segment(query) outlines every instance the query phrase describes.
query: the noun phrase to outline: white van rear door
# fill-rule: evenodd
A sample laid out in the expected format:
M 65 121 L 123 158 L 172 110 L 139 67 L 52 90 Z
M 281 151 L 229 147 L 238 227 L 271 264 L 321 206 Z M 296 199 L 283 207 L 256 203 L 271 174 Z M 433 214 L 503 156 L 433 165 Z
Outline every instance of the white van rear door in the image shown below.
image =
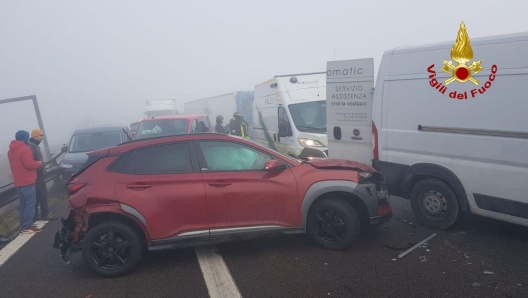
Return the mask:
M 372 57 L 365 59 L 360 59 L 337 61 L 328 61 L 327 66 L 327 100 L 326 111 L 327 115 L 328 153 L 329 157 L 352 160 L 370 165 L 373 158 L 372 131 L 372 111 L 374 79 L 374 62 Z

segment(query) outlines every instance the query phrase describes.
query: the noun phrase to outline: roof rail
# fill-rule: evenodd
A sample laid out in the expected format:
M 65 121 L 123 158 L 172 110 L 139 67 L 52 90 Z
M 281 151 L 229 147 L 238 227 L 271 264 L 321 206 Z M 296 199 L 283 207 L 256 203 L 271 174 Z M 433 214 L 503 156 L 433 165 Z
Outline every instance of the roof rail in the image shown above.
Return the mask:
M 131 140 L 126 142 L 121 143 L 115 146 L 119 146 L 127 144 L 140 142 L 159 139 L 170 138 L 180 137 L 181 138 L 191 136 L 210 135 L 211 135 L 232 136 L 224 134 L 212 132 L 207 132 L 205 133 L 193 133 L 174 135 L 168 135 L 164 136 L 150 137 L 148 138 Z

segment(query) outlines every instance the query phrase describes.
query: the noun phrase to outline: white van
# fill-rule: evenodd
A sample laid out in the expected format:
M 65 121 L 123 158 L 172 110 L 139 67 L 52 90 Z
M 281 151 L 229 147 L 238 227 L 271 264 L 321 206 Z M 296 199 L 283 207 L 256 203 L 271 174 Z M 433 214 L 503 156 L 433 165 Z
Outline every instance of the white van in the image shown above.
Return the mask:
M 391 194 L 409 199 L 414 213 L 424 226 L 440 229 L 449 228 L 464 211 L 521 225 L 528 226 L 528 102 L 528 90 L 528 33 L 502 35 L 468 40 L 466 29 L 462 23 L 455 46 L 454 41 L 414 47 L 401 47 L 386 51 L 381 62 L 373 96 L 371 164 L 385 176 Z M 329 151 L 332 158 L 334 148 L 331 141 Z M 347 153 L 337 152 L 341 156 Z
M 416 47 L 406 47 L 389 50 L 384 53 L 380 66 L 373 97 L 373 166 L 386 177 L 391 194 L 409 199 L 414 213 L 424 226 L 441 229 L 451 227 L 462 212 L 468 212 L 521 225 L 528 227 L 528 33 L 515 34 L 469 39 L 462 23 L 455 46 L 453 41 Z
M 254 93 L 253 120 L 253 140 L 282 153 L 296 158 L 301 156 L 301 152 L 306 148 L 318 150 L 306 150 L 304 154 L 309 151 L 316 157 L 326 157 L 328 143 L 326 133 L 326 81 L 325 72 L 320 73 L 300 74 L 276 76 L 272 79 L 255 86 Z

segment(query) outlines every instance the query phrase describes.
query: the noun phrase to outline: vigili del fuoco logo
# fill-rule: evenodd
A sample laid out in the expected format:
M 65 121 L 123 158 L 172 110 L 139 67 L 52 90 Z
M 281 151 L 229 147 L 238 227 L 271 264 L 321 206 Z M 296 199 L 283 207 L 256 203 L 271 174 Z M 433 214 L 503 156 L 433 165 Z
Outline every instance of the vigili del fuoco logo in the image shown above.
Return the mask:
M 447 85 L 455 81 L 459 83 L 465 83 L 470 82 L 479 87 L 480 82 L 472 76 L 483 70 L 482 61 L 473 61 L 470 65 L 466 64 L 473 59 L 473 50 L 470 44 L 470 40 L 468 36 L 464 22 L 462 22 L 460 26 L 456 41 L 451 50 L 451 58 L 456 62 L 455 66 L 452 61 L 444 60 L 442 70 L 452 76 L 445 80 L 443 84 L 436 79 L 436 73 L 434 69 L 435 64 L 433 64 L 427 68 L 429 75 L 431 87 L 437 89 L 440 93 L 445 94 L 448 92 Z M 490 74 L 487 81 L 482 86 L 471 90 L 470 95 L 473 99 L 479 94 L 484 94 L 491 86 L 496 77 L 496 74 L 498 69 L 496 65 L 492 65 Z M 448 93 L 449 98 L 463 100 L 468 98 L 468 92 L 457 92 L 456 90 Z

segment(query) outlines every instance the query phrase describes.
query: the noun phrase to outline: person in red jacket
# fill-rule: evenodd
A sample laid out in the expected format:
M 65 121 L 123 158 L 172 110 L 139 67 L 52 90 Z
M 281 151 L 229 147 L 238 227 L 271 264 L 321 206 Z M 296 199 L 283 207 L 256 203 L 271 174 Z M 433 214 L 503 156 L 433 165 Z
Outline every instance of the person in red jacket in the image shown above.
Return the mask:
M 18 191 L 19 201 L 19 216 L 21 224 L 21 234 L 40 232 L 41 230 L 34 226 L 33 221 L 35 213 L 36 195 L 35 183 L 36 183 L 37 174 L 36 170 L 42 166 L 42 161 L 34 161 L 32 152 L 28 145 L 29 137 L 29 132 L 21 130 L 16 133 L 15 138 L 9 145 L 8 157 L 14 181 L 14 184 Z

